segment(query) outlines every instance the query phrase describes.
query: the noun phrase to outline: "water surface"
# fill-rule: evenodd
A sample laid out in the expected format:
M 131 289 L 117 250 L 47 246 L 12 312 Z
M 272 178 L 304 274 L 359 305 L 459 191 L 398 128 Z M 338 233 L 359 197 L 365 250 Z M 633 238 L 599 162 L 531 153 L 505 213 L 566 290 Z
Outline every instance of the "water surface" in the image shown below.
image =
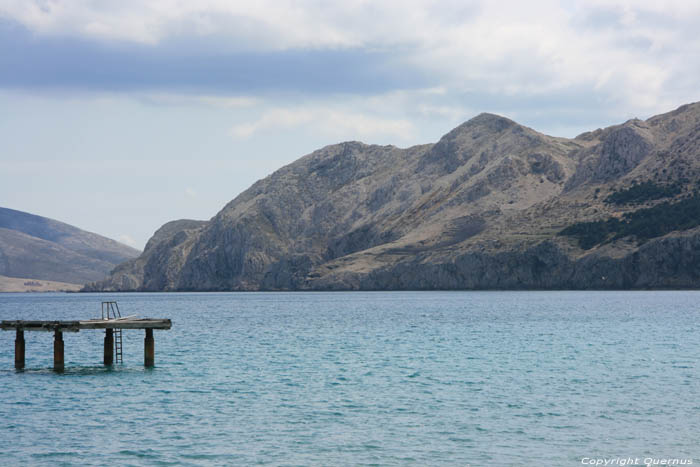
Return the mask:
M 0 294 L 0 319 L 81 319 L 99 316 L 100 300 L 118 300 L 122 314 L 173 319 L 172 331 L 155 331 L 156 369 L 143 369 L 143 331 L 124 331 L 124 363 L 109 370 L 101 367 L 103 331 L 64 333 L 66 372 L 52 373 L 52 334 L 26 332 L 26 371 L 13 370 L 14 333 L 0 331 L 0 465 L 468 465 L 581 465 L 581 458 L 648 457 L 700 460 L 700 292 L 358 292 L 354 293 L 96 294 Z

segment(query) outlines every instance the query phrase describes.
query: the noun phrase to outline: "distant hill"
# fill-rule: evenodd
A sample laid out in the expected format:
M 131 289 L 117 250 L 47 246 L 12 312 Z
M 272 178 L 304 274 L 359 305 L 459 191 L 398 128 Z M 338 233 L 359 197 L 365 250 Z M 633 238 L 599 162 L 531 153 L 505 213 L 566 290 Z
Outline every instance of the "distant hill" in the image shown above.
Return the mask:
M 118 264 L 138 256 L 140 251 L 110 239 L 55 220 L 7 208 L 0 208 L 0 275 L 9 278 L 20 278 L 30 286 L 32 281 L 51 281 L 61 283 L 55 286 L 67 290 L 66 284 L 82 284 L 104 278 Z M 10 286 L 18 281 L 5 281 Z M 47 287 L 43 283 L 42 290 Z
M 51 281 L 21 278 L 14 278 L 0 275 L 0 292 L 45 292 L 68 291 L 79 291 L 83 285 Z
M 108 280 L 89 285 L 86 290 L 279 290 L 544 289 L 700 288 L 700 103 L 696 103 L 644 120 L 633 119 L 621 124 L 588 132 L 571 139 L 548 136 L 500 116 L 482 113 L 452 130 L 435 143 L 405 148 L 349 142 L 328 146 L 301 158 L 252 185 L 206 223 L 176 222 L 165 225 L 150 241 L 141 257 L 118 266 Z

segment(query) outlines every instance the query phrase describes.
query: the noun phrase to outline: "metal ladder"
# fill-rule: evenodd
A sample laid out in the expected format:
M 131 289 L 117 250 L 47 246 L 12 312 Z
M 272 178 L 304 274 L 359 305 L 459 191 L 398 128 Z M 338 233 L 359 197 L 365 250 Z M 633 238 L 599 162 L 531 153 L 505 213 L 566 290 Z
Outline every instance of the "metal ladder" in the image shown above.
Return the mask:
M 121 318 L 120 310 L 116 301 L 105 301 L 101 303 L 102 313 L 102 319 L 105 320 Z M 114 355 L 115 359 L 115 363 L 123 363 L 122 329 L 118 328 L 113 329 L 114 345 L 115 350 Z

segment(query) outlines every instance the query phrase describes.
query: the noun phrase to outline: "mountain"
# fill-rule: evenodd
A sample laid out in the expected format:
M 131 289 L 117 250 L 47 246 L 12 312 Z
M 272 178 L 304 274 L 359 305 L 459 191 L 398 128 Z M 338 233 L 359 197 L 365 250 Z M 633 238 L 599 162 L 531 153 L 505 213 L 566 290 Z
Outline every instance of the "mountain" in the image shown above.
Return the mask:
M 89 285 L 85 290 L 251 290 L 534 289 L 700 288 L 700 103 L 694 103 L 644 121 L 636 119 L 570 139 L 547 136 L 497 115 L 481 114 L 450 131 L 436 143 L 404 149 L 350 142 L 328 146 L 304 157 L 252 185 L 207 222 L 175 221 L 158 230 L 140 257 L 117 267 L 108 279 Z
M 0 275 L 12 278 L 22 278 L 32 289 L 45 290 L 48 284 L 36 285 L 42 281 L 51 281 L 63 283 L 54 285 L 64 289 L 75 288 L 65 284 L 81 284 L 102 279 L 118 264 L 138 256 L 140 251 L 99 235 L 81 230 L 65 223 L 20 211 L 0 207 Z M 18 283 L 5 278 L 3 288 L 15 290 Z

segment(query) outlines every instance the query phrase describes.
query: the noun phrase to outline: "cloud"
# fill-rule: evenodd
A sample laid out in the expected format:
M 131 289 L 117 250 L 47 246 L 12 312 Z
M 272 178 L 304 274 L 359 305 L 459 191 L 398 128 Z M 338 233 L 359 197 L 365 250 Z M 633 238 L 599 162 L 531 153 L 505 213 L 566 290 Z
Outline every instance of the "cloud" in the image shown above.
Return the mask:
M 11 19 L 42 35 L 68 35 L 94 39 L 127 41 L 140 44 L 153 45 L 173 37 L 203 37 L 218 36 L 246 40 L 245 48 L 261 50 L 279 50 L 301 48 L 353 48 L 373 44 L 413 42 L 427 25 L 432 29 L 475 15 L 479 8 L 479 2 L 459 0 L 436 3 L 429 1 L 406 1 L 388 0 L 380 3 L 357 0 L 330 3 L 316 0 L 259 0 L 255 2 L 234 2 L 223 0 L 200 0 L 196 2 L 123 0 L 119 2 L 96 2 L 88 0 L 65 2 L 38 0 L 5 0 L 0 7 L 0 15 Z
M 385 51 L 362 49 L 327 50 L 323 49 L 255 50 L 217 50 L 217 43 L 226 43 L 226 38 L 212 38 L 202 44 L 196 40 L 174 39 L 153 45 L 95 42 L 81 36 L 73 37 L 35 36 L 23 26 L 0 20 L 0 87 L 15 89 L 45 89 L 145 93 L 168 95 L 191 95 L 199 99 L 217 97 L 234 98 L 242 94 L 297 93 L 312 95 L 339 93 L 359 94 L 380 93 L 398 87 L 424 87 L 430 79 L 417 68 L 403 63 L 398 55 Z
M 197 195 L 196 191 L 192 188 L 190 187 L 186 187 L 184 191 L 184 192 L 186 196 L 191 198 L 195 198 Z
M 698 99 L 697 87 L 692 77 L 700 66 L 700 6 L 697 2 L 633 0 L 545 0 L 538 2 L 468 0 L 440 1 L 423 0 L 370 2 L 365 1 L 327 2 L 316 0 L 263 0 L 248 3 L 219 0 L 145 2 L 134 0 L 118 2 L 5 0 L 0 10 L 0 87 L 30 89 L 64 88 L 174 95 L 216 96 L 222 98 L 304 95 L 314 99 L 345 99 L 348 95 L 373 97 L 401 90 L 441 89 L 445 92 L 422 104 L 422 110 L 453 118 L 464 107 L 483 109 L 473 103 L 487 100 L 490 108 L 505 100 L 520 104 L 528 101 L 536 104 L 552 95 L 560 98 L 559 113 L 580 103 L 582 94 L 594 104 L 626 114 L 648 114 Z M 240 136 L 257 131 L 263 120 L 235 130 Z M 470 95 L 474 101 L 459 101 Z
M 138 244 L 134 238 L 127 234 L 120 234 L 117 239 L 120 242 L 134 248 L 138 248 Z
M 260 99 L 247 96 L 228 96 L 206 95 L 196 95 L 168 93 L 149 93 L 139 96 L 141 100 L 147 103 L 155 105 L 174 106 L 188 106 L 192 105 L 199 106 L 208 106 L 229 109 L 235 109 L 252 107 L 260 104 Z
M 405 119 L 395 119 L 358 113 L 323 107 L 308 107 L 306 108 L 275 108 L 268 110 L 258 118 L 252 121 L 235 125 L 231 128 L 231 135 L 237 139 L 246 139 L 260 132 L 279 129 L 289 129 L 302 127 L 337 138 L 354 139 L 369 139 L 379 136 L 387 136 L 404 140 L 408 138 L 414 129 L 412 123 Z

